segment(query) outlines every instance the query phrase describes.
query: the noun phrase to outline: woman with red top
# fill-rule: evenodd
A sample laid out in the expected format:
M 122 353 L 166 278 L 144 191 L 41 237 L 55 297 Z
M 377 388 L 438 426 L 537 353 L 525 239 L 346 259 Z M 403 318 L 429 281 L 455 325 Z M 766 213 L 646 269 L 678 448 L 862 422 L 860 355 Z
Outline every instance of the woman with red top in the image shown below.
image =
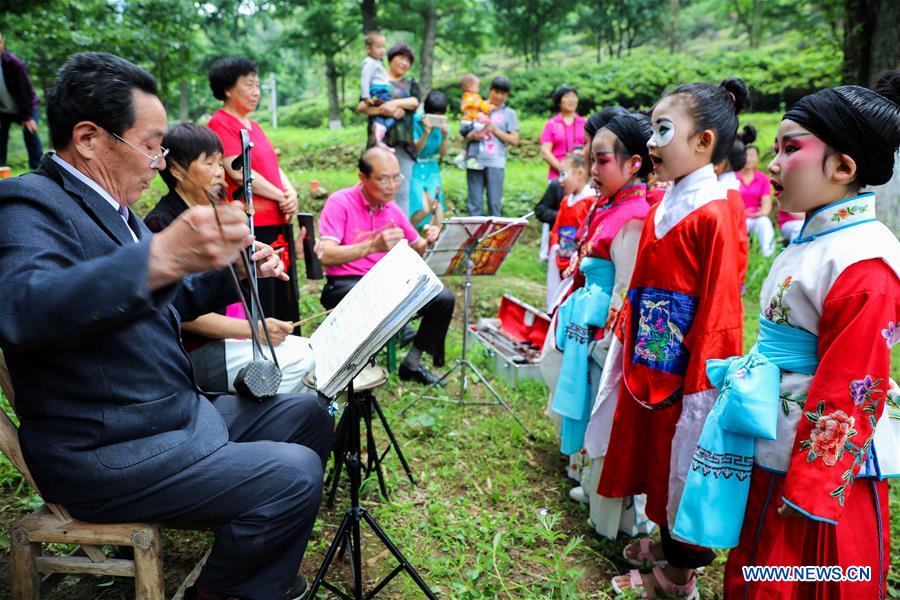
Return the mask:
M 240 130 L 247 129 L 253 146 L 251 153 L 253 176 L 254 223 L 256 239 L 281 250 L 286 269 L 292 279 L 286 283 L 272 278 L 259 281 L 259 293 L 265 314 L 288 322 L 296 321 L 299 317 L 296 269 L 292 268 L 287 248 L 292 229 L 286 226 L 297 212 L 298 204 L 296 191 L 281 168 L 273 146 L 259 125 L 247 115 L 256 109 L 260 98 L 260 86 L 256 63 L 244 57 L 230 57 L 217 60 L 209 70 L 209 83 L 214 96 L 223 102 L 223 107 L 215 112 L 207 125 L 219 136 L 223 147 L 229 199 L 242 182 L 242 172 L 233 168 L 231 162 L 242 153 Z
M 738 178 L 740 185 L 740 192 L 744 202 L 747 227 L 749 234 L 756 237 L 761 254 L 766 257 L 771 255 L 774 250 L 774 229 L 769 216 L 772 209 L 772 201 L 771 188 L 768 176 L 756 168 L 759 158 L 759 150 L 756 146 L 750 145 L 746 149 L 746 162 L 744 167 L 739 171 Z
M 578 96 L 575 88 L 568 86 L 562 86 L 553 93 L 553 101 L 556 108 L 559 112 L 546 123 L 540 137 L 541 149 L 541 158 L 549 164 L 548 180 L 558 179 L 560 168 L 560 162 L 565 156 L 584 145 L 585 141 L 584 135 L 585 119 L 577 114 Z

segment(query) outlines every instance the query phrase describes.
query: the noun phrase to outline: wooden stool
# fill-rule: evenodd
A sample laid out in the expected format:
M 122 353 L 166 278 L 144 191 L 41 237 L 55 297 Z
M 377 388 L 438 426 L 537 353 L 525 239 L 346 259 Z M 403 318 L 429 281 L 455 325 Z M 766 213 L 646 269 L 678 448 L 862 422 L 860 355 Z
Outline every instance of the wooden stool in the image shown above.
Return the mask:
M 64 506 L 48 503 L 15 523 L 10 529 L 10 562 L 12 599 L 17 600 L 38 600 L 43 592 L 57 582 L 53 575 L 82 574 L 133 577 L 135 581 L 135 597 L 139 600 L 161 600 L 165 598 L 160 525 L 140 523 L 94 524 L 73 519 Z M 35 492 L 40 493 L 22 455 L 16 427 L 6 413 L 0 410 L 0 450 L 20 472 Z M 47 543 L 77 544 L 86 556 L 43 556 L 41 547 Z M 15 397 L 4 358 L 0 353 L 0 386 L 10 404 L 14 408 Z M 129 546 L 134 550 L 134 560 L 109 558 L 102 549 L 102 545 Z M 208 551 L 178 589 L 172 600 L 181 600 L 186 588 L 195 581 L 209 553 Z
M 87 523 L 76 520 L 62 521 L 45 506 L 19 520 L 11 529 L 11 577 L 12 597 L 17 600 L 30 600 L 40 598 L 42 574 L 83 574 L 131 577 L 135 578 L 135 598 L 151 600 L 164 600 L 164 586 L 161 550 L 161 534 L 158 526 L 144 523 L 104 524 Z M 73 556 L 55 557 L 42 555 L 42 545 L 46 543 L 60 543 L 98 546 L 102 545 L 131 546 L 134 551 L 134 560 L 107 558 L 104 553 L 103 560 L 96 561 L 89 557 Z

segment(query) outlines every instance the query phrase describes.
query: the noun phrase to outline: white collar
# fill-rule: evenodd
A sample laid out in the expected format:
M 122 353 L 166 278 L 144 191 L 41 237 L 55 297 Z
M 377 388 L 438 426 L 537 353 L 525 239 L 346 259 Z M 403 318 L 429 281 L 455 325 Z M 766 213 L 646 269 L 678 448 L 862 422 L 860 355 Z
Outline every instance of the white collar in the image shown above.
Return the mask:
M 589 181 L 581 190 L 575 193 L 569 195 L 568 204 L 569 207 L 574 206 L 578 202 L 586 198 L 593 197 L 595 194 L 592 184 Z
M 727 190 L 726 185 L 718 180 L 712 164 L 707 164 L 682 178 L 679 182 L 673 184 L 666 192 L 656 211 L 654 219 L 655 233 L 658 240 L 663 237 L 683 219 L 695 210 L 714 200 L 727 198 Z
M 856 225 L 876 220 L 876 201 L 874 192 L 869 192 L 822 206 L 807 216 L 799 234 L 792 243 L 797 244 L 809 242 L 821 236 Z
M 57 153 L 53 153 L 51 157 L 53 161 L 61 167 L 67 172 L 89 187 L 99 195 L 115 210 L 117 215 L 125 221 L 126 226 L 135 242 L 139 240 L 136 235 L 131 229 L 126 218 L 119 213 L 119 207 L 123 206 L 117 201 L 103 188 L 95 181 L 80 171 L 63 159 Z

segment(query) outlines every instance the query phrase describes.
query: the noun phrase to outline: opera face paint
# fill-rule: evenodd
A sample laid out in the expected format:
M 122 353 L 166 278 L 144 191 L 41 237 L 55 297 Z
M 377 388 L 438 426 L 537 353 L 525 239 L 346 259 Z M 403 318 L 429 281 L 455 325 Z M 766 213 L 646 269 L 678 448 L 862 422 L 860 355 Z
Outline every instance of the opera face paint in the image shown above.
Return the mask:
M 599 194 L 612 198 L 633 176 L 628 173 L 626 164 L 622 164 L 620 158 L 614 151 L 616 140 L 615 134 L 603 127 L 594 137 L 592 143 L 592 160 L 591 175 L 593 179 L 595 188 Z
M 671 95 L 662 99 L 655 107 L 651 119 L 652 135 L 647 144 L 649 152 L 657 177 L 662 181 L 677 181 L 708 163 L 709 156 L 698 152 L 691 146 L 691 132 L 694 127 L 691 119 L 684 109 L 684 104 L 678 95 Z
M 768 166 L 768 171 L 776 200 L 782 209 L 791 212 L 806 212 L 834 200 L 828 197 L 834 193 L 832 184 L 827 173 L 828 166 L 825 157 L 827 146 L 823 141 L 793 121 L 785 120 L 780 123 L 775 142 L 776 156 Z
M 662 118 L 652 124 L 652 135 L 648 143 L 648 147 L 652 144 L 659 148 L 668 145 L 674 137 L 675 131 L 675 124 L 669 118 Z

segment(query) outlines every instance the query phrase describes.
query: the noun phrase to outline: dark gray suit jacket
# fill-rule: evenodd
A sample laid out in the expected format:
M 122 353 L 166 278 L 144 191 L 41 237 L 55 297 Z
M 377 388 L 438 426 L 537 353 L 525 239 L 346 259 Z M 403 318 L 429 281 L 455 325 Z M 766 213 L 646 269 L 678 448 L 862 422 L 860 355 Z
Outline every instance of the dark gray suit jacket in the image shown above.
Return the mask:
M 67 504 L 102 501 L 150 486 L 200 460 L 228 442 L 228 432 L 218 412 L 194 384 L 191 363 L 180 342 L 180 321 L 192 320 L 236 298 L 226 271 L 185 278 L 182 282 L 151 294 L 147 287 L 149 251 L 152 234 L 132 212 L 128 223 L 140 238 L 136 244 L 118 213 L 99 194 L 59 167 L 46 154 L 38 171 L 0 182 L 0 341 L 16 391 L 23 454 L 46 501 Z

